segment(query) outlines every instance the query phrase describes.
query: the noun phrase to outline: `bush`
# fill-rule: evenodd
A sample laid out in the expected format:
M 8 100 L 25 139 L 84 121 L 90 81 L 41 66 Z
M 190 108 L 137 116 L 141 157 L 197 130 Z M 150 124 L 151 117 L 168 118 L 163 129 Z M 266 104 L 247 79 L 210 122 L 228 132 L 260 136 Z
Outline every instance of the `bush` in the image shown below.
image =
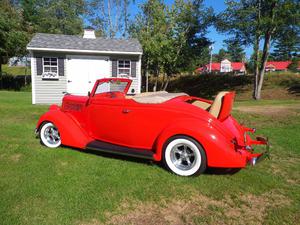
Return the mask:
M 20 91 L 22 87 L 23 88 L 27 85 L 30 85 L 31 83 L 31 76 L 29 75 L 19 75 L 15 76 L 9 75 L 0 75 L 0 89 Z M 26 80 L 26 84 L 25 86 L 25 79 Z

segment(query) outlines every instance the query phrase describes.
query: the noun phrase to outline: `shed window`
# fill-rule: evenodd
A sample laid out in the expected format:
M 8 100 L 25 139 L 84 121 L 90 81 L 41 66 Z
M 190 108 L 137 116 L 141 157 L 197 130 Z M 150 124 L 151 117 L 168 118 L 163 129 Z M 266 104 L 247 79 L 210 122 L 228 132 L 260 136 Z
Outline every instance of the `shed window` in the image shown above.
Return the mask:
M 57 74 L 58 72 L 58 58 L 50 57 L 52 58 L 48 57 L 44 57 L 43 60 L 43 72 L 46 73 L 53 73 Z
M 131 72 L 131 61 L 129 60 L 118 60 L 118 75 L 119 77 L 126 76 L 130 76 Z

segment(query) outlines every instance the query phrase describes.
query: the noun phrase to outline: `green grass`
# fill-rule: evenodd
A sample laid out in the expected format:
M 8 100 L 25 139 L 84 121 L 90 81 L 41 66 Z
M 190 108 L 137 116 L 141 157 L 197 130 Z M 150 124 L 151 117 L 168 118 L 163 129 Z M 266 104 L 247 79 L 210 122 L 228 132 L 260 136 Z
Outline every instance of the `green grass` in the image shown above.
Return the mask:
M 2 66 L 2 71 L 7 74 L 12 75 L 30 75 L 31 73 L 30 67 L 14 66 L 10 67 L 6 64 L 5 64 L 3 65 Z
M 0 225 L 27 224 L 88 224 L 115 223 L 111 218 L 123 217 L 122 223 L 133 223 L 138 222 L 125 215 L 133 213 L 138 219 L 146 224 L 155 224 L 154 218 L 173 217 L 178 214 L 180 220 L 192 224 L 242 224 L 249 223 L 260 224 L 295 224 L 299 222 L 300 204 L 300 118 L 298 109 L 289 109 L 286 116 L 276 115 L 246 114 L 235 110 L 234 114 L 238 120 L 257 127 L 258 133 L 269 136 L 272 144 L 272 158 L 261 163 L 254 167 L 248 167 L 233 175 L 205 174 L 195 178 L 183 178 L 170 174 L 157 164 L 142 160 L 137 160 L 125 157 L 112 157 L 105 155 L 89 154 L 65 147 L 52 150 L 43 147 L 34 136 L 33 131 L 39 117 L 49 107 L 31 105 L 30 92 L 10 92 L 0 91 L 0 221 Z M 298 106 L 300 102 L 295 100 L 288 100 L 259 101 L 258 105 L 266 107 L 277 105 L 291 105 Z M 253 101 L 242 101 L 235 106 L 244 107 L 256 105 Z M 145 206 L 145 214 L 142 209 L 136 210 L 138 205 Z M 182 208 L 175 207 L 177 202 Z

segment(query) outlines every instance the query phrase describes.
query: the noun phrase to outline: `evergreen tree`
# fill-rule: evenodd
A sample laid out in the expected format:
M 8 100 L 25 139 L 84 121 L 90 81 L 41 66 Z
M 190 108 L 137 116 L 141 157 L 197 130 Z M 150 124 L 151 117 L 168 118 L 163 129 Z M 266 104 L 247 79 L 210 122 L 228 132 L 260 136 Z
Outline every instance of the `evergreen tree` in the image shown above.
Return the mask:
M 288 26 L 287 28 L 283 34 L 276 40 L 273 52 L 272 51 L 271 55 L 275 60 L 280 61 L 290 60 L 300 54 L 300 29 L 299 27 L 295 29 L 290 29 Z
M 238 39 L 229 39 L 224 41 L 226 45 L 227 49 L 227 54 L 229 55 L 229 59 L 233 62 L 240 62 L 245 61 L 245 53 L 243 47 Z

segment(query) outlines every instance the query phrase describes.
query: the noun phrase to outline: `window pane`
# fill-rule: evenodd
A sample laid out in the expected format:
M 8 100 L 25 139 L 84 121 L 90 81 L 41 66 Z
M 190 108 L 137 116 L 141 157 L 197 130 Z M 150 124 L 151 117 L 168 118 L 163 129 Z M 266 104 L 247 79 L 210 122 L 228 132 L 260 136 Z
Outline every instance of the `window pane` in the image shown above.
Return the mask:
M 44 61 L 44 65 L 50 65 L 50 62 L 48 61 Z
M 44 72 L 50 72 L 50 67 L 44 67 Z
M 124 74 L 129 75 L 130 71 L 129 69 L 119 69 L 118 75 L 119 74 L 120 75 Z
M 57 61 L 51 61 L 51 65 L 53 66 L 57 66 Z
M 51 72 L 53 72 L 57 73 L 57 67 L 51 67 Z
M 44 61 L 50 61 L 50 58 L 44 58 Z

